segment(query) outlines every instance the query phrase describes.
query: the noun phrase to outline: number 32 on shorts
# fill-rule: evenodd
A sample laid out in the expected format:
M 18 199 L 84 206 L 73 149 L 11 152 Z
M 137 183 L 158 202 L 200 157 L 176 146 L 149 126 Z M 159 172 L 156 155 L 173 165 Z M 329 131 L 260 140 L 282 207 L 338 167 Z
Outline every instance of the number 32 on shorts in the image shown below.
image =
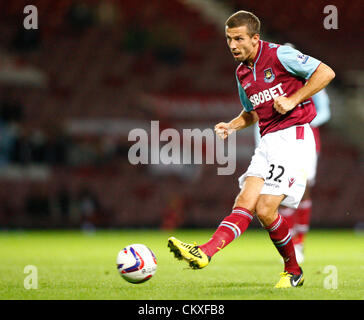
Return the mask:
M 273 178 L 274 178 L 273 180 L 279 183 L 283 181 L 279 178 L 281 178 L 285 171 L 284 167 L 280 165 L 276 166 L 275 164 L 271 164 L 270 167 L 269 176 L 265 178 L 267 179 L 265 180 L 269 180 Z

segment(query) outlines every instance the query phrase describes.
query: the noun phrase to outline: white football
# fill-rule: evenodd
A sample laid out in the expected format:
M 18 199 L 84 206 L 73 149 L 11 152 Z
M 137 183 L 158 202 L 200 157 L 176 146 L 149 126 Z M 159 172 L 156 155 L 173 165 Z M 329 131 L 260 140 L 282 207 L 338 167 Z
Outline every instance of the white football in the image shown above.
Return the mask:
M 133 244 L 126 247 L 118 253 L 116 262 L 118 271 L 123 278 L 128 282 L 136 284 L 144 282 L 150 279 L 155 273 L 157 269 L 157 262 L 156 257 L 152 251 L 146 246 L 142 244 Z

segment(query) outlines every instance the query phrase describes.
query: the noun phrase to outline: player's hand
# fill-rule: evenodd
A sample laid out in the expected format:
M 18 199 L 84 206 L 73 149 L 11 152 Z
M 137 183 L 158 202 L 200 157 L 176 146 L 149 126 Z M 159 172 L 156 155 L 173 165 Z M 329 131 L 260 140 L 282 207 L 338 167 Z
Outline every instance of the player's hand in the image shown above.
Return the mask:
M 289 111 L 293 109 L 295 106 L 294 102 L 292 102 L 289 98 L 282 96 L 278 96 L 280 97 L 274 98 L 274 108 L 277 112 L 281 114 L 285 114 Z
M 221 122 L 216 125 L 215 126 L 215 131 L 218 136 L 222 139 L 224 139 L 235 130 L 233 129 L 231 129 L 229 123 Z

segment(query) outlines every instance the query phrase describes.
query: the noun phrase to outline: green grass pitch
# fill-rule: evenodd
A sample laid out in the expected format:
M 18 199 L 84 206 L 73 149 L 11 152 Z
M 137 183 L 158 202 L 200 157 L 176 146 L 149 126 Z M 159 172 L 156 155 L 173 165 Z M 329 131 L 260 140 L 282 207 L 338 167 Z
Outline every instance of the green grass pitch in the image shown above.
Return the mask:
M 313 230 L 308 234 L 306 244 L 306 261 L 302 264 L 305 275 L 305 284 L 302 288 L 278 289 L 273 288 L 282 270 L 282 263 L 265 230 L 251 229 L 215 256 L 209 266 L 201 270 L 190 270 L 185 262 L 176 260 L 167 247 L 167 239 L 171 234 L 184 241 L 201 243 L 208 240 L 214 230 L 178 230 L 171 232 L 156 230 L 134 230 L 98 231 L 89 234 L 78 231 L 0 231 L 0 300 L 34 299 L 101 300 L 106 299 L 139 300 L 221 300 L 314 299 L 335 300 L 364 299 L 364 235 L 350 231 L 325 231 Z M 120 277 L 116 269 L 116 255 L 123 247 L 133 243 L 144 243 L 155 252 L 158 262 L 158 269 L 153 279 L 141 284 L 129 284 Z M 24 280 L 30 274 L 24 273 L 24 268 L 28 265 L 36 266 L 38 275 L 38 289 L 25 289 Z M 337 289 L 331 288 L 337 278 Z

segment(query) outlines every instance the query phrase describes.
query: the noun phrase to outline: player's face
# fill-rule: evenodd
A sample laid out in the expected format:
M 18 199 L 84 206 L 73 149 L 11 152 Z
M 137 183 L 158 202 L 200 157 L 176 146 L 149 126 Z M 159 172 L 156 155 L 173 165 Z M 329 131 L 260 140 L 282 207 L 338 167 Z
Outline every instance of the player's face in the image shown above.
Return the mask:
M 249 62 L 253 60 L 257 52 L 259 40 L 259 34 L 256 34 L 250 37 L 247 31 L 248 31 L 246 26 L 239 26 L 241 27 L 231 28 L 226 27 L 225 32 L 227 43 L 233 56 L 236 61 L 241 62 L 245 62 L 245 61 Z

